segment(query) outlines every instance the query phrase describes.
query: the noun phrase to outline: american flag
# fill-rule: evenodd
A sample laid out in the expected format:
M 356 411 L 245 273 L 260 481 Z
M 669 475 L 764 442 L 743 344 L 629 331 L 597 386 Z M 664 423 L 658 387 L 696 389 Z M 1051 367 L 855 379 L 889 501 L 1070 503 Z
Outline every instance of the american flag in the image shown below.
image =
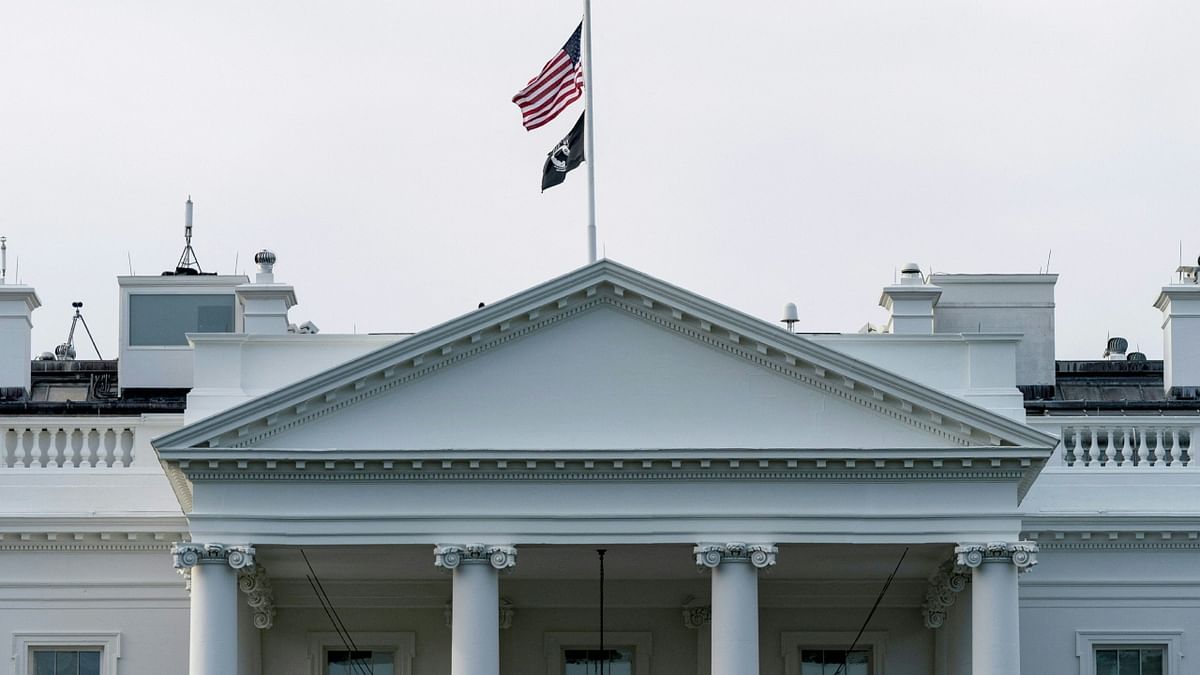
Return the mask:
M 561 111 L 582 96 L 584 80 L 580 58 L 582 22 L 560 50 L 528 84 L 511 99 L 521 108 L 525 129 L 530 130 L 538 128 L 553 120 Z

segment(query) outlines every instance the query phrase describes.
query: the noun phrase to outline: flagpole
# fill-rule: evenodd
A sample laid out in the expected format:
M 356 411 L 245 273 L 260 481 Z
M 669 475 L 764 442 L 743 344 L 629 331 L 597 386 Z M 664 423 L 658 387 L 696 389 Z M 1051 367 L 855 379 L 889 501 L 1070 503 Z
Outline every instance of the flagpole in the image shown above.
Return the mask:
M 595 179 L 594 122 L 592 68 L 591 0 L 584 0 L 583 38 L 584 42 L 584 65 L 585 125 L 585 162 L 587 166 L 588 186 L 588 263 L 594 263 L 597 258 Z

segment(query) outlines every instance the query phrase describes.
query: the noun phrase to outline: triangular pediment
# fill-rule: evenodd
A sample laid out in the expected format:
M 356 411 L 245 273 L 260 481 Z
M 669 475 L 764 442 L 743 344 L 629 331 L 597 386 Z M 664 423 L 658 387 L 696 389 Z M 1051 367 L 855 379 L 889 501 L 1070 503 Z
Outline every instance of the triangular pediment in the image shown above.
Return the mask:
M 601 261 L 156 440 L 159 450 L 211 449 L 362 450 L 752 448 L 886 448 L 1053 447 L 1054 439 L 1007 418 L 933 390 L 610 261 Z

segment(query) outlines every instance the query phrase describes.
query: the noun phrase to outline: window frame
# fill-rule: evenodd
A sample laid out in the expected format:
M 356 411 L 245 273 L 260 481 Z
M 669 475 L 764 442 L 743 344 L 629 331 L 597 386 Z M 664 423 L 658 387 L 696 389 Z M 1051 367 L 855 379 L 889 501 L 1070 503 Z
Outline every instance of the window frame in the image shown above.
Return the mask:
M 356 632 L 351 635 L 359 650 L 393 651 L 396 675 L 412 675 L 412 663 L 415 652 L 415 632 Z M 337 632 L 308 633 L 308 655 L 310 675 L 325 675 L 328 651 L 346 650 L 346 646 Z
M 120 633 L 84 632 L 60 632 L 14 632 L 12 638 L 15 672 L 19 675 L 32 675 L 33 660 L 32 655 L 35 650 L 60 651 L 99 651 L 101 655 L 100 660 L 100 675 L 117 675 L 120 655 Z
M 544 651 L 547 663 L 546 675 L 563 675 L 563 650 L 568 649 L 599 649 L 599 632 L 546 632 L 544 636 Z M 634 651 L 634 675 L 651 675 L 652 636 L 651 632 L 605 632 L 604 642 L 606 646 L 619 647 L 632 647 Z
M 844 632 L 838 631 L 786 631 L 781 633 L 781 651 L 784 661 L 786 675 L 799 675 L 801 667 L 800 660 L 801 649 L 845 650 L 849 648 L 857 633 L 848 631 Z M 871 668 L 871 675 L 885 675 L 887 644 L 887 631 L 866 631 L 861 635 L 854 650 L 870 650 Z
M 1096 675 L 1095 666 L 1096 652 L 1097 648 L 1115 648 L 1126 647 L 1133 648 L 1162 647 L 1164 651 L 1164 675 L 1182 675 L 1183 641 L 1183 630 L 1078 630 L 1076 634 L 1076 655 L 1079 660 L 1079 675 Z

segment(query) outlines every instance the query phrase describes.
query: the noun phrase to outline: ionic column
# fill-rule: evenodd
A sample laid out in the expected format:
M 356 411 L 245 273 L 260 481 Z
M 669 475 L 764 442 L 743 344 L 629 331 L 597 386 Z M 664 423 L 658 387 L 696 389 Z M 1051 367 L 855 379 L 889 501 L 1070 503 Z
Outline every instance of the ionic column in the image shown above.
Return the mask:
M 775 564 L 777 547 L 767 544 L 701 544 L 693 548 L 697 565 L 712 569 L 711 644 L 711 675 L 757 675 L 759 671 L 758 591 L 757 582 L 758 570 Z
M 499 675 L 499 615 L 498 572 L 516 565 L 516 548 L 509 546 L 472 544 L 468 545 L 439 545 L 435 547 L 435 565 L 453 571 L 451 675 Z
M 1031 542 L 970 544 L 956 547 L 957 563 L 972 570 L 972 675 L 1020 675 L 1020 660 L 1018 574 L 1030 570 L 1036 563 L 1037 545 Z
M 250 546 L 228 546 L 219 544 L 177 543 L 172 548 L 175 569 L 190 573 L 191 593 L 190 610 L 189 675 L 227 675 L 237 672 L 238 658 L 238 614 L 237 610 L 238 590 L 238 571 L 254 566 L 254 548 Z

